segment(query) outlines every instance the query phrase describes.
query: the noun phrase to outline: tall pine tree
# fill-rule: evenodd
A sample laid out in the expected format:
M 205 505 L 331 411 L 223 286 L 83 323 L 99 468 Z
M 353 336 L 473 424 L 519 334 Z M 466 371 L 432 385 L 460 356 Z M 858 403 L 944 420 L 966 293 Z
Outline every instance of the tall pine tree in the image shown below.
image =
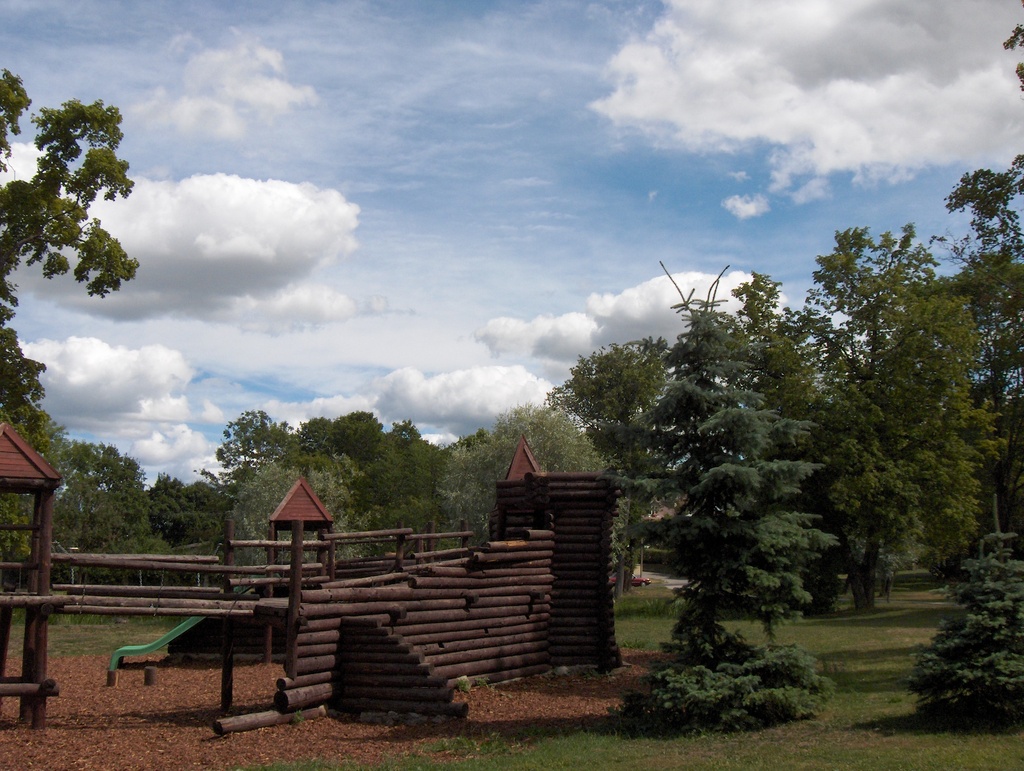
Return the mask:
M 809 516 L 787 509 L 785 501 L 799 491 L 800 482 L 814 470 L 814 464 L 784 458 L 784 451 L 808 431 L 808 425 L 763 409 L 760 395 L 744 387 L 748 353 L 730 319 L 717 308 L 714 296 L 695 301 L 692 294 L 677 307 L 687 328 L 665 355 L 668 378 L 663 395 L 630 434 L 649 460 L 647 470 L 626 483 L 676 506 L 676 514 L 655 526 L 652 533 L 670 548 L 674 568 L 690 582 L 681 590 L 682 608 L 669 649 L 676 654 L 675 661 L 652 677 L 652 694 L 628 699 L 623 713 L 629 722 L 667 728 L 726 729 L 758 726 L 812 715 L 829 684 L 814 674 L 813 660 L 799 650 L 751 646 L 723 623 L 740 615 L 759 620 L 770 640 L 778 623 L 796 615 L 809 598 L 800 578 L 803 565 L 830 542 L 830 537 L 812 527 Z

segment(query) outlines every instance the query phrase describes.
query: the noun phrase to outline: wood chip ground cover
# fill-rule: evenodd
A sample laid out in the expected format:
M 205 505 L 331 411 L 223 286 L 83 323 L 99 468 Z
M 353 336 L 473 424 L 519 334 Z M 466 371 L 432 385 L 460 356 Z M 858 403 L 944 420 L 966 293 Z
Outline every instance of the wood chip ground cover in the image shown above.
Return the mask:
M 18 699 L 5 698 L 0 709 L 0 769 L 122 769 L 126 770 L 223 769 L 299 760 L 377 762 L 386 758 L 416 753 L 445 758 L 449 750 L 497 740 L 515 744 L 546 733 L 600 726 L 625 692 L 636 688 L 655 652 L 624 651 L 624 667 L 609 675 L 579 674 L 531 678 L 492 687 L 477 687 L 455 698 L 470 701 L 469 718 L 416 725 L 384 725 L 361 722 L 352 716 L 329 717 L 217 738 L 210 726 L 219 715 L 220 668 L 209 663 L 174 663 L 155 657 L 131 662 L 120 674 L 117 688 L 105 688 L 107 656 L 72 656 L 50 659 L 49 675 L 60 685 L 61 695 L 49 701 L 47 730 L 33 731 L 17 720 Z M 235 668 L 233 714 L 271 709 L 275 680 L 283 674 L 280 665 L 240 664 Z M 143 666 L 158 666 L 156 685 L 144 686 Z M 8 672 L 20 671 L 20 661 L 10 660 Z

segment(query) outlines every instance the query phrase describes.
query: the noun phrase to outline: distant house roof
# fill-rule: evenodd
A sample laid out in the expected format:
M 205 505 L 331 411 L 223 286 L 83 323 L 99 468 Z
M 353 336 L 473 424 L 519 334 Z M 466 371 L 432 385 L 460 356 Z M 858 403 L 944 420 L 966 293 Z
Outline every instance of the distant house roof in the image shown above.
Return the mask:
M 294 522 L 321 524 L 329 525 L 333 522 L 332 518 L 305 478 L 299 478 L 270 517 L 272 523 L 289 525 Z
M 5 423 L 0 423 L 0 491 L 9 492 L 27 492 L 43 489 L 53 490 L 59 486 L 62 478 L 60 474 L 20 436 L 14 428 Z
M 512 480 L 523 479 L 527 473 L 541 473 L 541 469 L 528 444 L 525 436 L 521 436 L 512 461 L 509 468 L 506 476 L 506 480 Z

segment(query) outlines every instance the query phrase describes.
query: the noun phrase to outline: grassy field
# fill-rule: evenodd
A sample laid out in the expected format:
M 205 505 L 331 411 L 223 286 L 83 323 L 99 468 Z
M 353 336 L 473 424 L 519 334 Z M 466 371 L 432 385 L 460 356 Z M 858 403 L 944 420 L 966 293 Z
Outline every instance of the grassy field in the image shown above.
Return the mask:
M 50 620 L 48 635 L 50 656 L 87 655 L 110 655 L 118 648 L 125 645 L 150 643 L 175 626 L 183 619 L 168 618 L 99 616 L 54 614 Z M 23 636 L 23 611 L 16 610 L 10 638 L 10 656 L 20 656 Z
M 830 616 L 802 621 L 782 628 L 778 641 L 800 643 L 818 656 L 823 670 L 836 683 L 836 695 L 817 719 L 760 732 L 666 740 L 624 739 L 611 732 L 581 732 L 549 736 L 532 733 L 511 739 L 450 741 L 442 748 L 466 758 L 456 764 L 437 764 L 415 757 L 382 768 L 392 771 L 457 768 L 461 771 L 500 769 L 603 769 L 925 769 L 1024 769 L 1024 731 L 995 733 L 954 726 L 937 727 L 920 720 L 914 713 L 914 700 L 905 689 L 905 679 L 913 663 L 913 650 L 930 641 L 942 616 L 957 612 L 925 574 L 900 575 L 890 602 L 880 600 L 877 609 L 860 613 L 846 608 Z M 52 654 L 109 653 L 121 644 L 150 641 L 171 624 L 146 619 L 117 623 L 102 619 L 84 619 L 95 623 L 66 623 L 75 619 L 64 618 L 50 628 Z M 669 638 L 673 617 L 670 592 L 655 585 L 635 590 L 620 602 L 617 611 L 617 638 L 623 647 L 656 648 Z M 275 771 L 326 771 L 339 766 L 296 764 L 266 767 Z M 748 638 L 759 639 L 757 627 L 740 625 Z M 340 766 L 355 771 L 361 766 Z

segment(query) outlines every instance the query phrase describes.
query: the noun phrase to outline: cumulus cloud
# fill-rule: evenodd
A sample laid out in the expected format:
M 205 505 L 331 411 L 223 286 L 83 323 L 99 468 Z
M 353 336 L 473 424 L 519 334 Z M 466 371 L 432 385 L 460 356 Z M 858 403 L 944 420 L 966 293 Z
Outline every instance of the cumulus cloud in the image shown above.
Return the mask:
M 497 415 L 517 405 L 543 403 L 553 384 L 518 365 L 474 367 L 429 375 L 413 367 L 401 368 L 366 383 L 353 395 L 338 395 L 293 402 L 268 400 L 260 407 L 275 419 L 297 426 L 313 417 L 335 417 L 357 411 L 372 411 L 386 426 L 395 421 L 412 420 L 433 442 L 446 443 L 484 426 L 489 426 Z
M 357 314 L 359 308 L 356 302 L 348 296 L 322 284 L 303 284 L 289 286 L 265 300 L 258 300 L 248 296 L 237 300 L 232 315 L 241 319 L 247 328 L 270 333 L 293 331 L 300 328 L 348 320 Z M 371 300 L 370 308 L 376 307 Z
M 585 310 L 568 313 L 560 316 L 539 316 L 529 321 L 504 317 L 492 319 L 474 334 L 495 355 L 514 353 L 536 356 L 550 363 L 566 365 L 574 362 L 579 355 L 587 355 L 604 345 L 627 342 L 650 336 L 673 340 L 681 332 L 679 317 L 671 308 L 681 300 L 676 285 L 685 293 L 693 290 L 699 297 L 707 294 L 716 276 L 697 272 L 674 273 L 671 281 L 666 277 L 655 278 L 619 293 L 594 293 L 587 298 Z M 751 277 L 740 271 L 732 271 L 723 276 L 717 290 L 717 297 L 725 302 L 724 308 L 735 307 L 730 291 Z
M 637 127 L 697 152 L 732 151 L 764 142 L 775 148 L 771 161 L 774 191 L 800 189 L 805 201 L 821 188 L 801 189 L 805 179 L 851 171 L 859 181 L 900 180 L 926 166 L 1010 157 L 1018 146 L 1022 128 L 1012 54 L 1006 54 L 999 45 L 1016 23 L 1014 7 L 1002 0 L 977 0 L 965 14 L 963 4 L 954 0 L 860 0 L 838 4 L 829 0 L 668 0 L 666 12 L 647 35 L 624 46 L 608 65 L 615 91 L 592 106 L 620 125 Z
M 327 286 L 305 286 L 301 279 L 355 251 L 359 208 L 336 190 L 275 180 L 254 180 L 226 174 L 195 175 L 178 182 L 139 179 L 131 196 L 125 200 L 96 202 L 92 211 L 140 264 L 136 278 L 105 299 L 90 298 L 69 282 L 45 283 L 46 296 L 93 313 L 124 319 L 173 316 L 212 320 L 236 320 L 236 313 L 264 313 L 276 319 L 287 315 L 291 323 L 316 323 L 347 318 L 354 312 L 353 301 Z M 37 271 L 26 271 L 18 279 L 29 291 L 43 285 Z
M 216 459 L 216 446 L 200 433 L 193 430 L 185 423 L 170 425 L 166 429 L 152 431 L 149 435 L 131 442 L 129 455 L 137 460 L 143 467 L 184 480 L 194 477 L 197 471 L 204 469 L 215 470 L 220 467 Z
M 107 435 L 125 431 L 130 434 L 134 425 L 169 422 L 184 422 L 192 417 L 187 399 L 182 393 L 195 373 L 180 352 L 161 345 L 148 345 L 135 349 L 110 345 L 99 339 L 88 337 L 71 337 L 62 341 L 47 339 L 23 344 L 25 355 L 47 364 L 41 380 L 46 390 L 45 407 L 58 423 L 72 423 L 79 428 Z
M 285 422 L 294 427 L 315 417 L 333 418 L 356 411 L 366 411 L 373 412 L 376 399 L 370 396 L 357 394 L 352 396 L 340 395 L 325 397 L 319 397 L 306 401 L 291 402 L 278 400 L 269 400 L 261 407 L 276 420 Z
M 244 136 L 250 123 L 270 120 L 298 108 L 318 103 L 313 87 L 292 85 L 284 76 L 284 62 L 281 52 L 262 45 L 258 40 L 242 39 L 230 48 L 204 50 L 194 55 L 186 65 L 180 93 L 172 94 L 163 88 L 156 90 L 149 99 L 134 106 L 135 113 L 152 124 L 170 124 L 183 134 L 207 134 L 226 139 L 238 139 Z
M 757 194 L 752 196 L 748 195 L 734 195 L 722 200 L 722 206 L 734 216 L 741 220 L 760 216 L 771 210 L 768 200 L 764 195 Z
M 488 366 L 452 371 L 430 376 L 412 368 L 404 368 L 392 372 L 373 383 L 378 413 L 391 420 L 412 419 L 415 423 L 444 428 L 450 433 L 462 434 L 491 423 L 497 414 L 519 404 L 541 404 L 553 385 L 520 366 Z

